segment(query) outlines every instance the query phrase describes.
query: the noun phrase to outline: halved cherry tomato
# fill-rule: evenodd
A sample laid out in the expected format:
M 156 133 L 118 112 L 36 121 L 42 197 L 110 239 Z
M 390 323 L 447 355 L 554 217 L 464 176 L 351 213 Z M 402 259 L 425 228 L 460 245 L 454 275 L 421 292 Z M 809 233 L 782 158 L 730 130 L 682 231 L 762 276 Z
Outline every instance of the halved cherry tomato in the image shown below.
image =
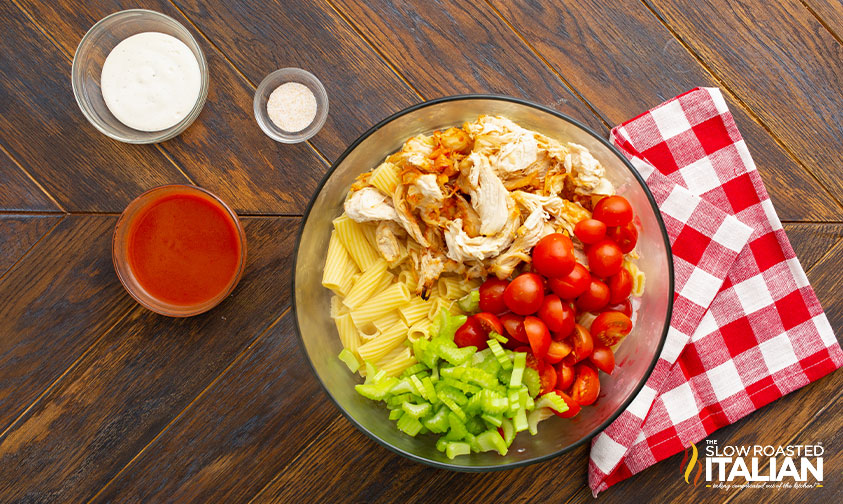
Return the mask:
M 632 313 L 632 308 L 631 301 L 627 298 L 619 303 L 615 304 L 608 305 L 600 311 L 617 311 L 623 313 L 629 317 L 631 317 Z
M 572 348 L 569 343 L 562 341 L 551 341 L 545 359 L 550 364 L 556 364 L 563 360 L 568 355 L 572 352 Z
M 546 365 L 543 361 L 538 360 L 532 353 L 531 349 L 526 346 L 515 348 L 514 352 L 521 352 L 526 353 L 526 366 L 532 368 L 538 372 L 541 373 L 542 368 Z
M 632 276 L 626 268 L 621 268 L 621 270 L 616 274 L 610 277 L 607 282 L 610 292 L 609 304 L 618 304 L 630 296 L 633 286 L 633 281 Z
M 586 244 L 593 244 L 603 239 L 606 235 L 607 229 L 606 224 L 599 220 L 595 219 L 584 219 L 577 223 L 574 228 L 574 235 L 581 241 Z
M 459 327 L 455 333 L 454 340 L 458 347 L 476 346 L 478 349 L 487 348 L 487 336 L 484 332 L 478 320 L 474 316 L 470 316 L 463 325 Z
M 505 335 L 513 339 L 522 343 L 530 343 L 524 330 L 523 323 L 524 317 L 510 313 L 506 313 L 499 318 L 506 332 Z
M 546 365 L 542 367 L 540 372 L 541 394 L 545 394 L 551 392 L 555 388 L 557 381 L 557 375 L 554 367 L 550 365 Z
M 592 323 L 591 330 L 594 339 L 604 346 L 610 347 L 616 344 L 632 330 L 632 324 L 630 318 L 623 313 L 614 311 L 607 311 L 599 314 Z
M 638 239 L 638 230 L 633 221 L 624 225 L 611 227 L 607 229 L 606 236 L 616 242 L 624 254 L 628 253 L 634 249 Z
M 615 364 L 614 354 L 610 348 L 603 346 L 596 346 L 588 359 L 600 370 L 608 374 L 612 374 Z
M 527 316 L 524 320 L 523 325 L 528 338 L 533 355 L 539 360 L 543 360 L 547 353 L 551 340 L 550 334 L 547 327 L 541 319 L 531 316 Z
M 576 301 L 576 307 L 581 311 L 597 311 L 604 307 L 608 304 L 610 293 L 608 286 L 603 282 L 593 277 L 586 291 L 579 296 Z
M 591 355 L 594 345 L 592 336 L 588 329 L 576 323 L 574 332 L 571 338 L 571 344 L 573 347 L 572 358 L 575 363 L 579 362 Z
M 557 374 L 557 383 L 556 388 L 559 390 L 566 390 L 572 385 L 575 377 L 574 374 L 574 366 L 566 359 L 565 359 L 554 366 Z
M 570 418 L 576 416 L 581 410 L 581 406 L 573 399 L 567 394 L 559 390 L 553 391 L 558 395 L 564 400 L 567 405 L 569 409 L 563 413 L 559 413 L 554 410 L 554 415 L 564 418 Z
M 602 278 L 607 278 L 618 273 L 622 269 L 623 263 L 623 254 L 617 244 L 613 241 L 609 239 L 605 239 L 590 246 L 587 251 L 588 264 L 592 274 Z
M 481 311 L 488 312 L 495 314 L 500 314 L 508 310 L 503 298 L 504 292 L 509 282 L 505 280 L 501 280 L 494 277 L 490 277 L 479 287 L 479 304 Z
M 540 239 L 533 249 L 532 254 L 532 264 L 536 271 L 547 277 L 563 277 L 569 274 L 573 268 L 576 261 L 572 252 L 573 246 L 571 239 L 566 235 L 559 233 L 551 233 Z
M 529 315 L 535 313 L 541 305 L 544 295 L 544 288 L 542 279 L 538 274 L 532 273 L 522 273 L 513 280 L 506 288 L 504 292 L 504 301 L 507 307 L 513 312 L 520 315 Z
M 488 340 L 489 336 L 489 333 L 493 331 L 500 335 L 503 335 L 504 329 L 500 320 L 494 314 L 486 312 L 476 313 L 473 317 L 479 322 L 485 336 Z
M 555 333 L 556 339 L 560 339 L 568 336 L 573 329 L 575 322 L 575 312 L 569 303 L 561 301 L 556 294 L 545 296 L 545 297 L 538 311 L 538 315 L 545 323 L 550 331 Z
M 594 207 L 593 218 L 602 221 L 608 226 L 620 226 L 632 221 L 633 217 L 633 210 L 630 204 L 624 197 L 615 195 L 601 199 Z
M 566 277 L 549 279 L 548 283 L 552 291 L 561 298 L 570 300 L 575 298 L 587 290 L 591 280 L 591 276 L 587 269 L 582 265 L 577 263 L 572 270 Z
M 583 406 L 592 404 L 596 401 L 599 394 L 600 386 L 599 377 L 597 371 L 587 364 L 580 364 L 575 367 L 575 372 L 576 376 L 574 382 L 572 390 L 572 397 L 578 404 Z

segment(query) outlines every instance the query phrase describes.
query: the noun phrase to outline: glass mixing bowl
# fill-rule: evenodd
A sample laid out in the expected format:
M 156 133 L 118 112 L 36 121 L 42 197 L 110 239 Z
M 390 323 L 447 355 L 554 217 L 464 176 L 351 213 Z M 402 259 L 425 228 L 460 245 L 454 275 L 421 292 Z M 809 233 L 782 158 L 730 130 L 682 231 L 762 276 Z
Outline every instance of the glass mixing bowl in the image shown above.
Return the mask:
M 322 181 L 305 214 L 297 246 L 293 290 L 293 306 L 301 343 L 316 375 L 328 394 L 348 419 L 363 432 L 384 446 L 413 460 L 443 468 L 467 471 L 486 471 L 518 467 L 555 457 L 585 442 L 607 426 L 627 407 L 649 377 L 664 343 L 670 322 L 673 294 L 673 264 L 667 234 L 653 197 L 641 177 L 627 160 L 607 141 L 575 120 L 548 108 L 515 98 L 479 95 L 443 98 L 415 105 L 389 117 L 364 133 L 338 158 Z M 360 173 L 374 168 L 389 154 L 399 149 L 407 138 L 471 121 L 483 114 L 504 116 L 526 128 L 538 131 L 550 137 L 583 145 L 601 162 L 618 192 L 629 200 L 641 222 L 638 250 L 640 254 L 639 267 L 646 275 L 646 284 L 635 326 L 616 354 L 616 368 L 612 376 L 600 373 L 601 389 L 599 400 L 572 419 L 552 417 L 539 425 L 538 434 L 520 433 L 505 457 L 491 451 L 450 459 L 435 449 L 435 439 L 429 436 L 409 437 L 397 429 L 384 406 L 363 398 L 352 387 L 359 381 L 337 357 L 341 346 L 334 323 L 329 316 L 331 292 L 320 284 L 334 218 L 340 215 L 350 185 Z

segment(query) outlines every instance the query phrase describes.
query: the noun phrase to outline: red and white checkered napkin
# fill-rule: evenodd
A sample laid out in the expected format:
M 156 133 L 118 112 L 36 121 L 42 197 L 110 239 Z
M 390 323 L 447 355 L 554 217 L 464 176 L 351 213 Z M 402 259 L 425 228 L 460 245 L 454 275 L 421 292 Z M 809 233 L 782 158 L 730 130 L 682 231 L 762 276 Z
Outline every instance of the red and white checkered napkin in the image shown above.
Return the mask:
M 710 433 L 842 366 L 843 352 L 780 223 L 752 159 L 718 88 L 697 88 L 668 101 L 612 130 L 612 139 L 646 180 L 662 212 L 672 246 L 675 274 L 675 290 L 673 314 L 667 340 L 653 372 L 639 394 L 619 418 L 593 440 L 589 466 L 589 484 L 595 494 L 702 439 Z

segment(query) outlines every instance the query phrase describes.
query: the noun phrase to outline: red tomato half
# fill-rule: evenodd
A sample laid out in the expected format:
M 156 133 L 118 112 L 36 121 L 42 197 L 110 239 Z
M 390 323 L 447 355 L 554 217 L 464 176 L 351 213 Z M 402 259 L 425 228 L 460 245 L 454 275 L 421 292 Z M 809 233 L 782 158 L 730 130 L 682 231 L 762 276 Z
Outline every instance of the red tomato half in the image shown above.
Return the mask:
M 454 341 L 458 347 L 476 346 L 478 350 L 487 347 L 487 337 L 478 321 L 475 317 L 471 316 L 466 321 L 455 333 Z
M 504 301 L 507 307 L 513 312 L 520 315 L 530 315 L 536 312 L 541 305 L 544 295 L 544 288 L 542 278 L 538 275 L 534 273 L 523 273 L 515 278 L 506 288 L 504 292 Z
M 563 277 L 569 274 L 573 268 L 576 261 L 572 251 L 573 246 L 570 238 L 560 233 L 551 233 L 541 239 L 534 247 L 532 253 L 532 265 L 538 272 L 547 277 Z
M 574 374 L 574 366 L 568 362 L 568 359 L 565 359 L 554 366 L 557 374 L 557 383 L 556 388 L 559 390 L 567 390 L 573 383 L 575 377 Z
M 566 277 L 560 278 L 550 278 L 549 285 L 552 291 L 561 298 L 570 300 L 575 298 L 587 290 L 591 281 L 591 276 L 587 269 L 582 265 L 577 263 L 572 270 Z
M 633 217 L 633 210 L 630 204 L 624 197 L 615 195 L 601 199 L 594 207 L 593 218 L 602 221 L 608 226 L 619 226 L 624 225 L 632 221 Z
M 599 394 L 600 386 L 598 372 L 586 364 L 580 364 L 575 367 L 575 372 L 576 376 L 574 382 L 572 392 L 572 397 L 578 404 L 583 406 L 592 404 L 596 401 Z
M 610 348 L 603 346 L 595 347 L 589 359 L 598 369 L 608 374 L 612 374 L 615 364 L 614 354 Z
M 523 325 L 528 338 L 533 355 L 539 360 L 543 360 L 547 353 L 551 340 L 550 334 L 546 325 L 538 317 L 528 316 L 524 320 Z
M 619 303 L 606 306 L 600 311 L 617 311 L 623 313 L 629 317 L 631 317 L 632 313 L 632 308 L 631 301 L 627 298 Z
M 561 397 L 565 402 L 569 408 L 566 412 L 560 413 L 553 411 L 557 416 L 564 418 L 570 418 L 576 416 L 581 410 L 581 406 L 567 394 L 559 390 L 555 390 L 554 392 Z
M 574 235 L 581 241 L 586 244 L 593 244 L 603 239 L 606 235 L 607 229 L 606 224 L 599 220 L 595 219 L 584 219 L 577 223 L 574 228 Z
M 572 352 L 572 348 L 569 343 L 562 341 L 551 341 L 545 359 L 550 364 L 556 364 L 563 360 L 568 355 Z
M 632 276 L 626 268 L 621 268 L 621 270 L 616 274 L 610 277 L 607 282 L 610 292 L 609 304 L 617 304 L 628 298 L 630 296 L 633 286 L 633 281 Z
M 576 323 L 574 332 L 571 338 L 571 343 L 573 347 L 573 350 L 571 354 L 574 362 L 579 362 L 591 355 L 594 347 L 592 336 L 588 329 Z
M 575 322 L 575 312 L 568 302 L 562 302 L 556 294 L 545 296 L 541 306 L 538 311 L 538 315 L 545 323 L 550 331 L 554 333 L 555 339 L 560 339 L 568 336 L 573 330 Z
M 479 288 L 479 304 L 481 311 L 488 312 L 495 314 L 500 314 L 508 310 L 503 298 L 505 289 L 510 282 L 492 277 L 486 280 Z
M 587 251 L 588 264 L 592 274 L 602 278 L 607 278 L 618 273 L 622 269 L 623 263 L 623 254 L 617 244 L 613 241 L 609 239 L 605 239 L 590 246 Z
M 623 313 L 619 312 L 607 311 L 599 314 L 592 323 L 591 330 L 594 339 L 604 346 L 610 347 L 616 344 L 632 330 L 632 324 L 630 318 Z
M 575 304 L 579 311 L 597 311 L 604 307 L 608 304 L 610 293 L 608 286 L 603 282 L 597 279 L 591 279 L 590 283 L 586 291 L 578 297 Z
M 554 367 L 550 365 L 545 365 L 540 372 L 541 394 L 545 394 L 551 392 L 555 388 L 557 381 L 557 375 Z
M 616 242 L 624 254 L 628 253 L 634 249 L 638 239 L 638 230 L 633 221 L 628 223 L 621 226 L 616 226 L 608 228 L 606 236 Z
M 477 320 L 480 325 L 485 337 L 489 339 L 489 333 L 493 331 L 500 335 L 504 335 L 504 329 L 500 320 L 494 314 L 486 312 L 482 312 L 472 316 Z
M 500 320 L 508 337 L 522 343 L 530 343 L 524 330 L 523 323 L 524 317 L 510 313 L 508 313 L 501 316 Z

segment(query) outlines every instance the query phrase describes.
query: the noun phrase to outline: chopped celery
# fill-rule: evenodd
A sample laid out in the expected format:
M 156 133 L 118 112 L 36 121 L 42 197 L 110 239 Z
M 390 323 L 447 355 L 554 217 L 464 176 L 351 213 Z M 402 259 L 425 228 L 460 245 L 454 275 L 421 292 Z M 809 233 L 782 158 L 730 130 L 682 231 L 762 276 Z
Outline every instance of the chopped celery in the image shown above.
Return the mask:
M 364 383 L 368 384 L 373 382 L 377 371 L 375 367 L 368 361 L 365 362 L 366 377 Z
M 455 414 L 462 419 L 466 419 L 465 413 L 459 405 L 448 396 L 438 395 L 439 399 Z
M 404 370 L 401 376 L 404 377 L 408 377 L 427 370 L 429 368 L 422 363 L 417 363 Z M 425 340 L 418 340 L 421 341 L 427 341 Z
M 520 432 L 528 429 L 528 424 L 526 416 L 526 410 L 523 408 L 519 408 L 515 415 L 513 419 L 514 426 L 516 432 Z
M 448 419 L 450 430 L 446 437 L 452 440 L 460 440 L 464 438 L 468 432 L 465 425 L 464 420 L 460 418 L 452 412 L 448 414 Z
M 497 414 L 502 413 L 507 410 L 509 405 L 507 399 L 501 395 L 491 390 L 486 389 L 478 393 L 476 397 L 480 397 L 480 407 L 483 412 L 491 414 Z
M 360 368 L 360 364 L 356 356 L 349 349 L 345 348 L 338 355 L 339 359 L 343 361 L 347 366 L 351 372 L 355 372 Z
M 449 429 L 448 416 L 449 409 L 446 407 L 441 407 L 433 416 L 423 420 L 422 423 L 426 427 L 432 432 L 437 433 L 444 433 Z
M 499 383 L 495 376 L 479 368 L 467 368 L 463 375 L 463 379 L 476 384 L 484 388 L 495 388 Z
M 437 395 L 441 401 L 443 396 L 450 399 L 456 403 L 461 406 L 466 404 L 468 400 L 467 396 L 457 389 L 446 384 L 442 384 L 437 387 Z
M 375 383 L 355 385 L 355 388 L 359 394 L 369 399 L 379 401 L 384 400 L 389 391 L 399 381 L 395 378 L 387 378 Z
M 451 315 L 445 308 L 441 308 L 439 320 L 440 320 L 440 325 L 437 337 L 453 341 L 456 330 L 466 322 L 467 318 L 465 315 Z
M 520 405 L 520 401 L 519 400 L 520 394 L 518 389 L 510 389 L 508 393 L 509 409 L 509 415 L 514 415 L 517 411 Z
M 540 377 L 538 373 L 535 369 L 531 368 L 524 369 L 523 382 L 527 386 L 529 393 L 530 397 L 536 397 L 539 393 L 541 389 L 541 382 Z
M 423 388 L 424 393 L 423 396 L 429 401 L 433 404 L 437 404 L 439 401 L 432 379 L 429 377 L 424 377 L 421 381 Z
M 490 414 L 481 414 L 481 419 L 485 421 L 495 428 L 501 426 L 503 421 L 503 415 L 501 414 L 494 415 Z
M 516 352 L 514 355 L 514 360 L 512 373 L 509 385 L 509 387 L 518 387 L 522 382 L 522 377 L 525 370 L 526 364 L 526 353 L 522 352 Z
M 481 451 L 497 451 L 501 456 L 506 455 L 507 451 L 508 451 L 507 446 L 503 438 L 497 430 L 498 429 L 490 429 L 476 436 L 477 443 L 480 447 Z
M 428 400 L 431 398 L 426 397 L 424 388 L 420 379 L 416 375 L 410 376 L 410 382 L 414 389 L 414 393 L 419 395 Z
M 508 338 L 494 331 L 490 331 L 489 336 L 497 341 L 502 344 L 506 344 L 509 340 Z
M 445 451 L 446 455 L 449 459 L 453 459 L 457 456 L 462 455 L 466 455 L 470 453 L 470 444 L 463 442 L 448 442 Z
M 563 398 L 554 392 L 550 392 L 539 397 L 535 404 L 535 409 L 548 408 L 554 410 L 559 413 L 563 413 L 568 411 L 569 407 Z
M 415 418 L 407 414 L 403 414 L 398 420 L 396 424 L 398 429 L 413 437 L 417 435 L 422 428 L 422 424 Z
M 476 435 L 482 432 L 488 428 L 483 421 L 477 416 L 471 416 L 465 423 L 466 427 L 470 434 Z
M 404 413 L 403 409 L 398 408 L 400 409 L 392 409 L 390 412 L 389 416 L 389 420 L 393 420 L 394 421 L 399 419 Z
M 536 435 L 538 431 L 537 429 L 538 423 L 548 418 L 554 414 L 551 408 L 543 407 L 530 412 L 527 417 L 529 431 L 532 435 Z
M 458 306 L 463 313 L 472 314 L 479 312 L 479 290 L 476 289 L 471 291 L 462 298 L 457 301 Z
M 488 342 L 488 346 L 492 353 L 495 357 L 497 361 L 503 369 L 511 369 L 513 366 L 512 362 L 507 354 L 503 348 L 498 341 L 494 339 L 490 339 Z
M 453 387 L 465 393 L 477 394 L 481 389 L 480 387 L 458 380 L 451 378 L 444 378 L 439 382 L 448 386 Z
M 398 383 L 389 390 L 389 394 L 394 395 L 398 395 L 407 393 L 411 393 L 415 392 L 415 391 L 409 379 L 407 378 L 403 378 L 398 381 Z
M 511 420 L 504 418 L 501 427 L 504 433 L 504 439 L 507 446 L 510 446 L 512 443 L 516 434 L 514 426 Z
M 443 437 L 441 437 L 437 440 L 436 445 L 436 449 L 441 452 L 445 452 L 448 444 L 450 442 Z
M 418 419 L 426 415 L 430 412 L 432 408 L 429 403 L 414 404 L 416 403 L 404 402 L 401 407 L 406 414 Z

